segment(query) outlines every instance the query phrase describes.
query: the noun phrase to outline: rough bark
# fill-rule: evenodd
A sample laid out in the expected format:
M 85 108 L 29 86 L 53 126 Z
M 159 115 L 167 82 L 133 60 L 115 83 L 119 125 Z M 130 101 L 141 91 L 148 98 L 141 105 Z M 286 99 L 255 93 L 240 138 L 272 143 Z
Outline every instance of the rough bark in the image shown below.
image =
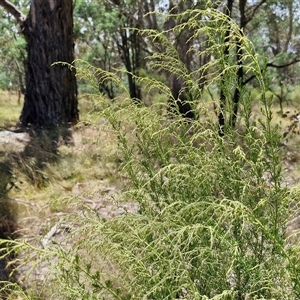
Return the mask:
M 8 1 L 4 0 L 0 0 L 0 5 L 17 18 L 27 42 L 27 51 L 28 55 L 26 73 L 26 89 L 24 105 L 20 119 L 21 123 L 25 126 L 30 126 L 45 127 L 65 124 L 76 123 L 78 118 L 77 84 L 76 82 L 75 71 L 70 69 L 67 65 L 52 65 L 56 62 L 63 62 L 72 63 L 74 59 L 73 28 L 73 0 L 32 0 L 29 14 L 25 20 L 23 15 Z

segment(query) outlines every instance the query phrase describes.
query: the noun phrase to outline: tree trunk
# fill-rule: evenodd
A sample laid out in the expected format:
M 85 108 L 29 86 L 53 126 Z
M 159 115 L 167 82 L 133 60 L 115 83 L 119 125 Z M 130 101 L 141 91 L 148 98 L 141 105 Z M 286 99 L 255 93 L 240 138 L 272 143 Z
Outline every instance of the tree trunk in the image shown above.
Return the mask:
M 219 136 L 222 137 L 224 136 L 225 116 L 226 98 L 225 85 L 226 87 L 226 79 L 224 75 L 224 73 L 221 78 L 220 100 L 220 111 L 218 117 L 219 132 Z M 233 4 L 234 0 L 228 0 L 227 3 L 227 7 L 225 13 L 228 17 L 229 18 L 231 18 L 233 8 Z M 229 25 L 227 25 L 228 27 L 225 33 L 224 42 L 225 44 L 229 42 L 230 34 L 230 30 Z M 225 45 L 223 54 L 226 60 L 229 54 L 229 46 Z
M 119 28 L 119 34 L 122 41 L 116 40 L 121 58 L 123 62 L 127 72 L 128 84 L 130 96 L 135 104 L 140 104 L 142 100 L 141 88 L 136 81 L 136 77 L 138 73 L 140 65 L 141 53 L 140 45 L 141 41 L 137 30 L 130 31 L 126 28 L 131 28 L 138 27 L 138 25 L 133 23 L 132 20 L 129 20 L 130 26 L 124 24 L 123 28 Z
M 194 100 L 189 92 L 188 87 L 183 78 L 177 74 L 169 74 L 168 84 L 172 92 L 172 97 L 169 102 L 169 108 L 170 112 L 179 112 L 184 118 L 189 119 L 195 119 L 195 114 L 192 107 L 191 102 Z M 185 28 L 173 37 L 174 41 L 173 42 L 175 46 L 178 53 L 179 58 L 184 64 L 188 72 L 191 72 L 191 66 L 192 62 L 193 54 L 191 50 L 193 43 L 193 31 L 188 28 Z M 172 1 L 169 4 L 169 12 L 175 15 L 183 12 L 190 9 L 194 6 L 193 1 L 189 0 L 185 1 L 179 1 L 178 5 L 175 7 Z M 164 29 L 169 30 L 175 27 L 177 22 L 176 18 L 169 18 L 167 22 L 166 21 L 164 25 Z M 181 20 L 181 22 L 186 22 L 189 20 Z
M 243 86 L 244 74 L 242 58 L 243 60 L 243 53 L 242 44 L 240 40 L 239 39 L 236 43 L 236 55 L 237 63 L 238 67 L 237 74 L 238 87 L 236 87 L 233 98 L 233 113 L 231 117 L 231 127 L 235 127 L 237 121 L 237 117 L 239 105 L 241 94 L 241 90 Z M 240 21 L 240 32 L 242 37 L 243 35 L 243 31 L 248 21 L 246 15 L 246 5 L 247 1 L 245 0 L 241 0 L 239 1 Z
M 29 14 L 23 25 L 23 32 L 27 41 L 27 48 L 28 56 L 27 61 L 26 84 L 26 89 L 24 105 L 20 119 L 21 123 L 25 126 L 31 125 L 39 127 L 46 127 L 62 124 L 66 125 L 72 123 L 76 123 L 78 118 L 77 84 L 74 70 L 65 65 L 51 65 L 56 62 L 63 62 L 72 63 L 74 59 L 73 26 L 73 0 L 32 0 Z
M 190 102 L 190 98 L 188 89 L 185 84 L 183 79 L 174 74 L 172 74 L 169 79 L 169 82 L 170 88 L 172 92 L 172 97 L 169 101 L 169 111 L 173 114 L 179 113 L 182 117 L 188 120 L 192 120 L 195 119 L 195 114 L 191 106 Z

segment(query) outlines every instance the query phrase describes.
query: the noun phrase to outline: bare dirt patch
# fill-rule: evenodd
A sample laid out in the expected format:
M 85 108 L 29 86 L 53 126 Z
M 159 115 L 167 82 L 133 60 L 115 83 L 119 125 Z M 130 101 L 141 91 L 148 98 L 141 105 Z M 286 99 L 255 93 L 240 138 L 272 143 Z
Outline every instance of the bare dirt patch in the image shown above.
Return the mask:
M 0 146 L 2 151 L 5 150 L 11 149 L 11 150 L 20 152 L 24 150 L 25 145 L 29 142 L 30 138 L 30 137 L 29 133 L 25 132 L 12 131 L 8 130 L 2 130 L 4 131 L 0 131 Z
M 18 239 L 32 243 L 39 249 L 45 249 L 51 245 L 60 244 L 66 247 L 73 247 L 67 237 L 74 229 L 74 224 L 70 224 L 63 219 L 69 212 L 83 213 L 83 208 L 92 210 L 98 214 L 100 218 L 110 219 L 125 213 L 136 213 L 139 207 L 134 201 L 123 203 L 118 202 L 120 188 L 115 180 L 119 176 L 114 155 L 117 151 L 113 134 L 108 130 L 102 130 L 98 127 L 88 126 L 82 126 L 69 131 L 68 142 L 55 134 L 53 140 L 52 133 L 43 133 L 35 134 L 31 132 L 22 132 L 15 130 L 6 130 L 0 131 L 0 150 L 3 154 L 0 167 L 4 172 L 4 166 L 8 166 L 9 170 L 4 174 L 7 187 L 3 187 L 6 195 L 2 195 L 0 202 L 10 209 L 14 225 L 18 227 L 13 230 L 18 233 Z M 42 287 L 43 281 L 52 265 L 55 261 L 40 264 L 35 266 L 35 257 L 30 256 L 27 264 L 18 268 L 17 279 L 20 285 L 30 290 L 34 285 Z M 4 264 L 0 260 L 0 274 L 8 275 Z M 11 178 L 16 173 L 16 183 L 10 184 Z M 13 236 L 13 231 L 6 237 Z M 20 258 L 24 255 L 20 253 Z M 15 158 L 17 163 L 13 162 Z

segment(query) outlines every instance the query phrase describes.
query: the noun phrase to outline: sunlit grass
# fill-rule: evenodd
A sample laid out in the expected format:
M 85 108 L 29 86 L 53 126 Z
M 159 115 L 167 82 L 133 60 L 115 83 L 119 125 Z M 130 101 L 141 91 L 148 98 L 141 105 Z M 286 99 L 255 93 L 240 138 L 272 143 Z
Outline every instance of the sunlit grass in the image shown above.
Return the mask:
M 13 126 L 17 123 L 20 116 L 23 104 L 23 96 L 20 102 L 19 104 L 18 101 L 18 95 L 16 91 L 6 91 L 0 90 L 0 108 L 1 106 L 0 115 L 0 128 L 2 127 Z
M 17 181 L 18 189 L 13 187 L 8 196 L 30 203 L 40 208 L 40 224 L 49 228 L 49 221 L 54 213 L 70 212 L 69 199 L 73 197 L 92 199 L 103 196 L 106 188 L 114 186 L 118 189 L 126 184 L 120 169 L 120 163 L 124 166 L 127 162 L 121 162 L 116 158 L 120 156 L 116 135 L 108 124 L 101 110 L 101 102 L 85 96 L 79 100 L 81 122 L 72 129 L 72 143 L 58 145 L 55 159 L 47 159 L 47 153 L 48 149 L 43 146 L 50 144 L 45 139 L 45 144 L 40 144 L 38 140 L 33 143 L 35 154 L 45 157 L 42 167 L 37 167 L 31 156 L 10 156 L 8 161 L 13 167 L 13 173 Z M 123 121 L 134 121 L 137 117 L 136 113 L 141 113 L 141 119 L 136 121 L 146 127 L 139 134 L 151 139 L 135 152 L 140 155 L 140 151 L 145 151 L 149 156 L 143 163 L 143 167 L 154 172 L 161 166 L 151 154 L 156 146 L 155 156 L 161 155 L 163 143 L 159 137 L 167 129 L 173 134 L 177 131 L 171 131 L 172 125 L 166 122 L 170 128 L 162 128 L 154 112 L 135 109 L 122 110 L 123 115 L 118 116 Z M 171 185 L 167 176 L 170 176 L 170 180 L 177 180 L 176 170 L 171 170 L 175 160 L 170 158 L 170 170 L 164 168 L 162 173 L 167 172 L 162 182 L 156 183 L 155 178 L 159 178 L 159 171 L 152 182 L 147 182 L 140 188 L 146 190 L 150 183 L 157 184 L 157 191 L 164 196 L 174 190 L 174 199 L 184 191 L 179 188 L 186 183 L 179 175 L 184 174 L 185 168 L 182 162 L 182 173 L 178 172 L 178 184 Z M 205 153 L 196 160 L 194 159 L 204 150 L 200 146 L 198 150 L 192 147 L 187 153 L 183 152 L 191 166 L 199 164 L 199 171 L 206 160 L 210 161 L 210 154 Z M 143 227 L 143 220 L 133 220 L 131 225 L 125 217 L 119 225 L 117 220 L 112 225 L 123 230 L 129 225 L 136 226 L 136 230 L 143 236 L 148 229 L 151 233 L 151 225 Z M 192 197 L 187 193 L 184 198 L 182 211 L 178 211 L 174 216 L 170 206 L 170 213 L 166 210 L 164 217 L 169 218 L 172 222 L 166 224 L 168 231 L 177 219 L 181 220 L 181 213 L 185 213 L 187 207 L 186 202 Z M 278 124 L 283 127 L 288 125 L 289 119 L 283 119 L 277 112 L 278 106 L 275 101 L 272 109 L 274 118 L 272 124 Z M 17 121 L 22 107 L 17 105 L 17 97 L 11 102 L 16 104 L 15 109 L 15 115 L 9 117 L 7 111 L 4 125 Z M 175 145 L 169 145 L 170 149 L 163 155 L 162 160 L 169 156 L 184 149 Z M 254 99 L 253 104 L 253 117 L 257 118 L 261 117 L 261 113 L 258 100 Z M 185 232 L 181 228 L 175 236 L 180 245 L 185 249 L 186 245 L 179 239 L 192 232 Z M 128 129 L 125 135 L 129 146 L 137 137 Z M 200 184 L 205 185 L 201 174 L 195 173 L 200 179 L 194 181 L 196 186 L 190 185 L 196 192 Z M 25 225 L 30 229 L 30 220 L 22 213 L 19 223 Z M 0 112 L 10 109 L 6 101 L 0 100 Z M 226 182 L 230 179 L 226 177 L 221 183 L 231 188 L 236 184 L 233 180 L 231 186 Z M 202 191 L 210 191 L 213 180 L 210 180 Z M 17 157 L 22 161 L 22 168 L 12 161 Z M 141 203 L 149 198 L 137 193 Z M 163 250 L 168 244 L 167 239 L 160 242 Z M 141 170 L 131 175 L 140 180 Z M 215 114 L 214 109 L 210 102 L 208 106 L 210 113 Z M 138 164 L 140 156 L 134 156 L 130 158 Z M 206 207 L 196 214 L 202 215 L 208 208 Z M 158 97 L 153 102 L 160 100 L 160 95 L 151 95 L 151 97 Z M 212 157 L 218 157 L 221 152 L 217 151 Z M 186 140 L 189 136 L 182 136 L 182 142 Z M 220 173 L 220 164 L 215 168 Z M 99 255 L 98 250 L 93 249 L 95 254 Z M 212 172 L 208 164 L 207 171 Z M 195 178 L 189 174 L 186 178 Z M 228 166 L 224 163 L 224 171 Z M 204 231 L 201 226 L 197 230 Z M 95 231 L 91 232 L 95 235 L 99 233 Z M 235 172 L 240 169 L 232 168 Z M 204 195 L 199 194 L 199 199 Z M 193 218 L 191 213 L 188 218 Z M 156 132 L 156 126 L 160 129 Z M 295 147 L 300 144 L 294 143 Z M 84 224 L 89 231 L 88 225 Z M 147 131 L 151 133 L 147 136 Z M 216 189 L 216 194 L 220 192 Z M 157 252 L 157 256 L 162 254 Z M 249 186 L 245 185 L 245 189 Z M 159 245 L 159 241 L 155 245 Z
M 3 183 L 2 189 L 6 188 L 6 182 L 14 181 L 15 185 L 9 192 L 9 197 L 19 199 L 41 207 L 50 206 L 49 215 L 54 211 L 67 209 L 64 205 L 58 204 L 57 199 L 73 196 L 75 187 L 80 184 L 80 194 L 101 194 L 101 189 L 122 184 L 118 171 L 119 163 L 115 158 L 117 150 L 115 137 L 111 130 L 106 126 L 105 121 L 95 114 L 95 102 L 93 98 L 86 96 L 79 96 L 80 121 L 77 125 L 70 129 L 71 139 L 67 144 L 63 141 L 55 141 L 51 132 L 44 133 L 40 136 L 31 136 L 28 142 L 21 148 L 7 144 L 1 145 L 1 171 L 0 178 Z M 0 126 L 14 126 L 18 120 L 23 104 L 18 104 L 17 95 L 4 91 L 0 91 Z M 10 103 L 8 100 L 11 96 Z

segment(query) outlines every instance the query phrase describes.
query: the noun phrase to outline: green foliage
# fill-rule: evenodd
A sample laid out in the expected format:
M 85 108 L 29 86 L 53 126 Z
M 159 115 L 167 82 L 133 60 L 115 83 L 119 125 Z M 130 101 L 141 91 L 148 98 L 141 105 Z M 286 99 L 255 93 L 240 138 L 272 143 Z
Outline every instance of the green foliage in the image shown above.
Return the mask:
M 161 107 L 133 105 L 118 75 L 93 68 L 87 64 L 77 68 L 77 74 L 90 80 L 96 90 L 99 80 L 112 81 L 122 89 L 128 98 L 108 102 L 99 95 L 98 106 L 104 110 L 96 113 L 106 120 L 117 136 L 119 149 L 118 160 L 122 162 L 122 170 L 126 183 L 121 195 L 116 199 L 116 205 L 123 207 L 125 203 L 135 201 L 139 207 L 137 213 L 127 212 L 109 220 L 102 219 L 96 211 L 71 198 L 70 203 L 78 205 L 76 212 L 67 216 L 63 221 L 73 225 L 73 230 L 62 244 L 57 244 L 41 250 L 24 245 L 43 260 L 56 262 L 48 278 L 48 286 L 53 283 L 53 298 L 58 299 L 227 299 L 299 299 L 300 294 L 299 261 L 297 246 L 288 242 L 284 236 L 285 225 L 289 217 L 291 197 L 282 184 L 278 128 L 272 126 L 271 100 L 266 97 L 267 88 L 264 70 L 260 65 L 253 46 L 241 33 L 237 25 L 215 9 L 186 11 L 183 15 L 186 22 L 173 29 L 179 32 L 187 26 L 194 29 L 194 34 L 205 33 L 210 40 L 205 52 L 214 54 L 214 59 L 190 75 L 179 60 L 176 52 L 164 34 L 148 31 L 142 33 L 164 46 L 165 52 L 155 54 L 149 59 L 151 67 L 161 72 L 165 70 L 177 74 L 182 78 L 193 94 L 198 96 L 199 102 L 195 103 L 201 120 L 187 121 L 175 115 L 160 112 Z M 236 129 L 225 127 L 225 138 L 220 138 L 214 116 L 201 101 L 201 92 L 197 87 L 197 78 L 207 69 L 212 71 L 207 84 L 223 84 L 227 100 L 225 108 L 228 116 L 232 110 L 231 90 L 239 84 L 236 79 L 236 66 L 230 56 L 224 57 L 224 34 L 229 25 L 233 40 L 226 42 L 231 50 L 236 46 L 232 41 L 239 40 L 243 51 L 243 62 L 246 71 L 254 74 L 260 92 L 261 118 L 253 121 L 251 114 L 251 95 L 241 89 L 241 115 Z M 145 77 L 139 79 L 149 90 L 154 89 L 171 98 L 170 90 L 159 81 Z M 206 19 L 199 21 L 199 15 L 205 15 Z M 72 247 L 65 247 L 66 239 Z
M 24 66 L 26 58 L 26 53 L 25 48 L 26 42 L 22 35 L 19 35 L 19 30 L 18 26 L 14 24 L 14 20 L 12 16 L 6 12 L 0 6 L 0 12 L 2 16 L 0 23 L 0 29 L 1 35 L 0 39 L 1 43 L 0 56 L 0 88 L 2 89 L 15 88 L 19 88 L 23 83 L 25 75 Z M 28 2 L 26 1 L 12 1 L 23 13 L 27 13 L 29 9 Z

